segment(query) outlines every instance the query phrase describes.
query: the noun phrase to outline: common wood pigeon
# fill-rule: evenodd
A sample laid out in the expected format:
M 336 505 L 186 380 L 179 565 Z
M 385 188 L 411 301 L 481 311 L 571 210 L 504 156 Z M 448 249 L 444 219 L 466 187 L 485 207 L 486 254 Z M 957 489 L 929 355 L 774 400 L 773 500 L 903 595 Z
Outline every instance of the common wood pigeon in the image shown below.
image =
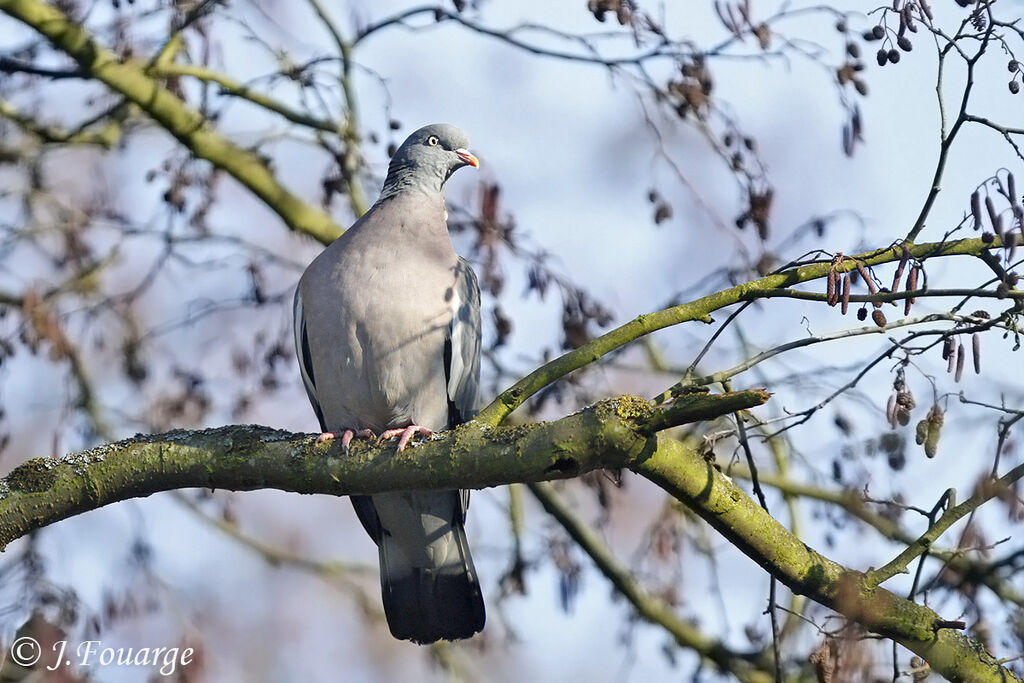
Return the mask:
M 478 403 L 481 339 L 478 283 L 469 263 L 454 252 L 447 228 L 442 186 L 458 167 L 479 165 L 461 129 L 439 123 L 415 130 L 394 154 L 378 201 L 310 264 L 299 281 L 294 302 L 294 329 L 302 379 L 326 440 L 340 434 L 345 453 L 354 436 L 399 438 L 397 449 L 402 452 L 414 435 L 450 428 L 472 418 Z M 351 498 L 362 525 L 378 545 L 384 609 L 391 632 L 397 638 L 422 643 L 471 637 L 485 626 L 484 602 L 464 530 L 468 491 L 402 491 Z

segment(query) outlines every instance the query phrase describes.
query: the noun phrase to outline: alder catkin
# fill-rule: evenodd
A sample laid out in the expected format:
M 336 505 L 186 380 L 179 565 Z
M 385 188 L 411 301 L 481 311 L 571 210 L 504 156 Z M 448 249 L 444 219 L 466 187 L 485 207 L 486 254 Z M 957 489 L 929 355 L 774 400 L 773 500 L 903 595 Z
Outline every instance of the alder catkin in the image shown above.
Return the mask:
M 911 268 L 907 276 L 906 285 L 906 291 L 913 291 L 917 290 L 919 274 L 921 268 L 920 264 L 915 263 Z M 911 306 L 915 303 L 917 297 L 908 297 L 905 302 L 905 310 L 904 315 L 909 315 Z
M 849 275 L 844 273 L 842 285 L 842 299 L 841 314 L 846 315 L 849 306 L 851 290 L 851 283 Z
M 962 345 L 959 345 L 957 351 L 957 358 L 955 376 L 955 382 L 959 383 L 962 377 L 965 364 L 966 354 Z
M 902 252 L 901 258 L 895 273 L 891 290 L 893 293 L 898 291 L 900 282 L 905 268 L 909 260 L 910 254 L 908 249 L 904 245 Z
M 862 263 L 858 261 L 856 265 L 858 273 L 864 280 L 866 285 L 869 289 L 870 292 L 875 293 L 876 289 L 872 280 L 867 271 L 866 267 Z
M 974 230 L 976 231 L 980 229 L 982 225 L 981 200 L 980 190 L 975 190 L 971 196 L 971 211 L 974 223 Z
M 993 200 L 992 200 L 991 196 L 985 196 L 985 205 L 989 216 L 990 222 L 994 227 L 998 214 L 995 209 Z
M 973 363 L 975 374 L 981 374 L 981 349 L 980 345 L 981 341 L 980 336 L 977 332 L 972 335 L 972 345 Z

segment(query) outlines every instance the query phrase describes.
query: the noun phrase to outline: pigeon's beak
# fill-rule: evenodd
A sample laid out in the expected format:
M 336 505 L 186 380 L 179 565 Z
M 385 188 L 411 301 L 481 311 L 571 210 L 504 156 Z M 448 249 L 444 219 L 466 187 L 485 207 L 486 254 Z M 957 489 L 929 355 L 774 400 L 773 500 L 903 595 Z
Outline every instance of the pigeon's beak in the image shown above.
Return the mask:
M 460 159 L 466 164 L 473 166 L 475 168 L 479 168 L 479 160 L 465 148 L 459 148 L 454 151 Z

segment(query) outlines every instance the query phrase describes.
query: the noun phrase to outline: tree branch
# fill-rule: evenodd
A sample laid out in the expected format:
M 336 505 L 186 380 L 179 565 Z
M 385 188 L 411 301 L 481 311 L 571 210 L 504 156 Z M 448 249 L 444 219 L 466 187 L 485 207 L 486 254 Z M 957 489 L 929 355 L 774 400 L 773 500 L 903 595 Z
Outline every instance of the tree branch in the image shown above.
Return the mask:
M 945 622 L 932 610 L 872 584 L 864 573 L 846 568 L 814 551 L 783 527 L 731 481 L 692 449 L 664 435 L 659 435 L 650 456 L 635 464 L 632 469 L 667 490 L 691 508 L 730 542 L 796 593 L 803 594 L 859 623 L 867 629 L 895 641 L 924 658 L 935 672 L 956 683 L 993 681 L 1002 683 L 1021 680 L 1002 666 L 977 642 L 960 633 L 940 626 Z
M 617 590 L 625 596 L 643 618 L 666 629 L 680 646 L 693 650 L 722 670 L 732 674 L 742 683 L 771 683 L 772 662 L 763 656 L 743 654 L 735 651 L 722 642 L 704 635 L 700 630 L 680 617 L 666 602 L 653 595 L 640 584 L 627 568 L 621 564 L 593 530 L 575 514 L 567 503 L 551 486 L 543 483 L 530 483 L 529 488 L 547 512 L 557 520 L 595 563 L 602 574 L 610 580 Z
M 215 131 L 201 114 L 187 105 L 146 72 L 147 65 L 137 60 L 121 60 L 115 54 L 98 43 L 91 34 L 58 9 L 39 0 L 0 0 L 0 10 L 17 19 L 47 38 L 54 46 L 68 54 L 84 72 L 135 104 L 155 120 L 196 156 L 227 172 L 279 215 L 290 229 L 306 233 L 326 244 L 332 242 L 342 231 L 329 216 L 290 192 L 278 182 L 266 163 L 257 155 L 236 145 Z
M 473 421 L 398 454 L 391 445 L 356 443 L 348 457 L 341 457 L 341 444 L 318 444 L 308 435 L 297 435 L 258 426 L 237 426 L 136 437 L 57 460 L 40 458 L 27 461 L 0 481 L 0 545 L 41 527 L 113 502 L 178 488 L 202 487 L 244 490 L 271 488 L 297 492 L 342 495 L 439 488 L 480 488 L 516 482 L 570 478 L 598 468 L 629 468 L 647 477 L 686 503 L 742 551 L 791 588 L 920 654 L 940 673 L 953 681 L 1011 680 L 1008 673 L 968 637 L 934 626 L 941 621 L 935 612 L 868 583 L 864 573 L 849 570 L 808 548 L 692 449 L 661 435 L 646 437 L 650 425 L 659 423 L 658 412 L 644 399 L 629 396 L 607 400 L 556 421 L 499 429 Z M 703 397 L 692 405 L 702 418 L 711 415 L 706 402 L 721 400 L 721 414 L 765 402 L 767 392 L 754 391 Z M 662 424 L 680 423 L 683 409 L 672 405 L 673 416 Z
M 1024 463 L 1013 468 L 1001 477 L 987 482 L 977 492 L 964 502 L 948 509 L 919 537 L 905 548 L 902 552 L 881 568 L 868 573 L 868 579 L 871 584 L 879 584 L 900 573 L 905 572 L 909 563 L 930 549 L 933 543 L 950 527 L 965 516 L 973 512 L 983 504 L 997 495 L 1013 487 L 1024 475 Z
M 129 439 L 58 459 L 38 458 L 25 462 L 0 481 L 0 547 L 33 530 L 107 504 L 169 490 L 196 487 L 242 490 L 274 488 L 292 492 L 343 495 L 440 488 L 481 488 L 511 483 L 574 477 L 594 469 L 629 467 L 647 454 L 646 422 L 658 413 L 645 400 L 628 396 L 601 402 L 558 421 L 496 429 L 474 422 L 443 433 L 433 440 L 395 454 L 393 442 L 381 445 L 355 442 L 348 457 L 341 457 L 341 445 L 316 445 L 310 437 L 257 426 L 231 426 L 199 431 L 180 430 Z M 747 409 L 768 400 L 765 391 L 720 395 L 721 415 L 736 409 L 737 402 Z M 706 403 L 696 407 L 704 416 L 708 409 Z M 674 410 L 673 420 L 680 419 L 680 410 Z
M 273 98 L 268 95 L 242 83 L 237 82 L 226 75 L 202 65 L 171 63 L 158 63 L 147 69 L 150 74 L 162 76 L 187 76 L 206 83 L 213 83 L 220 87 L 221 92 L 232 97 L 244 100 L 254 105 L 275 113 L 293 123 L 315 130 L 338 135 L 342 126 L 338 122 L 320 118 L 293 108 L 282 102 Z
M 82 129 L 76 130 L 66 130 L 59 127 L 42 124 L 34 117 L 18 110 L 6 100 L 0 99 L 0 116 L 13 122 L 26 132 L 35 136 L 45 143 L 84 144 L 97 145 L 108 150 L 113 148 L 121 139 L 122 129 L 119 121 L 113 120 L 107 121 L 101 129 L 95 131 Z
M 488 424 L 496 425 L 534 394 L 562 377 L 643 336 L 667 327 L 690 321 L 712 322 L 710 313 L 740 302 L 774 296 L 796 284 L 825 277 L 833 266 L 830 260 L 794 267 L 702 297 L 696 300 L 640 316 L 555 359 L 534 371 L 503 392 L 479 414 L 477 419 Z M 911 258 L 921 261 L 932 257 L 959 255 L 977 255 L 1002 246 L 999 239 L 988 245 L 980 238 L 906 245 Z M 902 246 L 894 246 L 847 257 L 838 269 L 853 270 L 858 262 L 870 266 L 899 261 L 903 255 Z

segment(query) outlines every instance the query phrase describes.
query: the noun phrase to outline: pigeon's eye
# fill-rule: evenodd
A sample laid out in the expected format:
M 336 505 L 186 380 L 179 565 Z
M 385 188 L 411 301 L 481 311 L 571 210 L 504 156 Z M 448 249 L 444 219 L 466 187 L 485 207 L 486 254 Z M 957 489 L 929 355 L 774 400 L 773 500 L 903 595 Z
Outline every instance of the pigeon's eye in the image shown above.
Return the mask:
M 435 136 L 431 135 L 427 140 L 428 145 L 432 146 L 436 146 L 439 142 L 439 140 L 437 136 Z

